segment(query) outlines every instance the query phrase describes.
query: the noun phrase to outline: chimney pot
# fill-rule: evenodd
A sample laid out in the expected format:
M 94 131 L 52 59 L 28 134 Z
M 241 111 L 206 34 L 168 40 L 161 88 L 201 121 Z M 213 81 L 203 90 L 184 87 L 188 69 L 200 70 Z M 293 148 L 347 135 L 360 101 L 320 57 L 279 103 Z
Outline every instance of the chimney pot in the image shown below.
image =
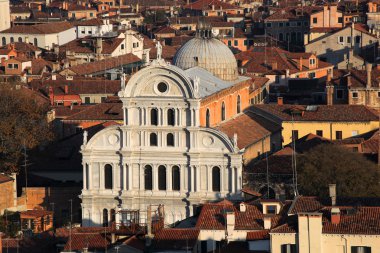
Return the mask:
M 277 97 L 277 104 L 279 105 L 283 105 L 283 97 Z
M 272 69 L 273 70 L 277 70 L 277 62 L 275 61 L 274 62 L 273 61 L 271 65 Z
M 240 203 L 240 212 L 245 212 L 246 210 L 246 204 L 244 203 Z
M 331 209 L 331 223 L 336 225 L 340 223 L 340 209 L 335 207 Z
M 299 68 L 301 72 L 302 70 L 302 66 L 303 64 L 302 57 L 300 57 L 299 62 Z
M 264 229 L 271 229 L 271 216 L 264 216 Z
M 336 204 L 336 184 L 329 184 L 329 194 L 332 202 L 332 206 L 335 206 Z
M 365 68 L 366 66 L 367 78 L 367 82 L 366 87 L 369 88 L 373 85 L 371 85 L 372 80 L 371 80 L 372 64 L 370 63 L 366 63 Z

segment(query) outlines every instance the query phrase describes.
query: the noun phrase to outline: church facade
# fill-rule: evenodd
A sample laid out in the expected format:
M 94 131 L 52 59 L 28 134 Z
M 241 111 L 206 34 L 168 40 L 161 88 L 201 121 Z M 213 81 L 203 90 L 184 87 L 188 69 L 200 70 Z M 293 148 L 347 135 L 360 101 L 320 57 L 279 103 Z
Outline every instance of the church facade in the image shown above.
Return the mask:
M 111 221 L 124 222 L 129 218 L 119 214 L 121 210 L 138 210 L 140 222 L 144 223 L 147 215 L 146 210 L 149 205 L 165 205 L 165 223 L 169 224 L 193 215 L 197 206 L 202 203 L 223 198 L 239 199 L 242 185 L 242 156 L 237 147 L 235 137 L 233 141 L 223 133 L 214 129 L 200 126 L 200 79 L 191 77 L 182 69 L 158 59 L 132 76 L 127 85 L 122 79 L 122 88 L 118 95 L 123 102 L 124 124 L 120 126 L 111 126 L 100 131 L 88 140 L 85 132 L 82 149 L 83 161 L 83 169 L 82 214 L 83 226 L 96 226 L 107 224 Z

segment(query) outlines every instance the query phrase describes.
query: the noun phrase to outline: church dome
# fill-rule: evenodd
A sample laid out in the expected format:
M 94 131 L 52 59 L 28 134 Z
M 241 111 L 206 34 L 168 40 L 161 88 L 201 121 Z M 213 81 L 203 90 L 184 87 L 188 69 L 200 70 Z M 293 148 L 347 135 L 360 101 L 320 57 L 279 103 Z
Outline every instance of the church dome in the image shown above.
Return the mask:
M 212 37 L 211 30 L 211 26 L 200 21 L 197 26 L 197 32 L 196 37 L 187 42 L 179 49 L 174 57 L 173 64 L 184 70 L 197 66 L 205 69 L 221 79 L 227 81 L 231 81 L 236 80 L 238 76 L 237 61 L 231 50 L 222 42 L 217 39 Z

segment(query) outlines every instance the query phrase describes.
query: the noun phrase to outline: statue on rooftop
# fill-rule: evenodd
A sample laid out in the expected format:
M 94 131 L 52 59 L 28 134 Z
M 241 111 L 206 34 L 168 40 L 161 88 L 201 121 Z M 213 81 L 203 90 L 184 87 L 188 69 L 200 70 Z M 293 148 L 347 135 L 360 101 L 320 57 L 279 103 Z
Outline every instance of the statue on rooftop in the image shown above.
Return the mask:
M 162 44 L 161 46 L 160 41 L 157 41 L 156 47 L 157 49 L 157 60 L 161 60 L 162 56 Z

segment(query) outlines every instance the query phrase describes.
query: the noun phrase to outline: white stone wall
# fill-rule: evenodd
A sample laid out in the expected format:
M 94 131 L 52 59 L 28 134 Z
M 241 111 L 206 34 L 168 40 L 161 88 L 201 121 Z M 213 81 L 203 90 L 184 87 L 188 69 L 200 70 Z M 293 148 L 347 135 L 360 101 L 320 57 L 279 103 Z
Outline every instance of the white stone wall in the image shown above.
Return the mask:
M 84 174 L 82 195 L 83 217 L 83 225 L 88 226 L 100 225 L 102 216 L 98 214 L 104 209 L 136 209 L 140 210 L 141 222 L 146 222 L 146 210 L 149 205 L 165 204 L 165 223 L 172 223 L 192 215 L 194 207 L 202 202 L 224 198 L 240 198 L 240 190 L 242 186 L 242 156 L 226 135 L 213 129 L 201 128 L 199 124 L 199 115 L 200 101 L 199 97 L 186 73 L 180 69 L 160 61 L 140 71 L 133 76 L 119 95 L 123 103 L 125 117 L 123 126 L 112 126 L 101 131 L 94 136 L 82 147 Z M 113 182 L 112 189 L 105 189 L 105 164 L 112 165 Z M 214 192 L 212 173 L 214 166 L 220 170 L 220 190 Z M 178 166 L 180 172 L 179 180 L 180 190 L 173 190 L 172 185 L 174 178 L 172 172 L 173 166 Z M 166 188 L 159 190 L 159 166 L 164 166 L 166 170 Z M 152 190 L 145 188 L 146 166 L 152 166 Z M 158 108 L 158 125 L 152 125 L 150 117 L 152 108 Z M 175 109 L 174 125 L 168 125 L 168 109 Z M 156 147 L 150 144 L 150 133 L 154 133 L 158 136 Z M 167 145 L 167 133 L 174 134 L 174 146 Z M 159 83 L 166 83 L 167 90 L 163 92 L 158 91 Z
M 0 31 L 6 30 L 6 29 L 10 28 L 11 24 L 10 23 L 10 9 L 9 0 L 0 0 Z

